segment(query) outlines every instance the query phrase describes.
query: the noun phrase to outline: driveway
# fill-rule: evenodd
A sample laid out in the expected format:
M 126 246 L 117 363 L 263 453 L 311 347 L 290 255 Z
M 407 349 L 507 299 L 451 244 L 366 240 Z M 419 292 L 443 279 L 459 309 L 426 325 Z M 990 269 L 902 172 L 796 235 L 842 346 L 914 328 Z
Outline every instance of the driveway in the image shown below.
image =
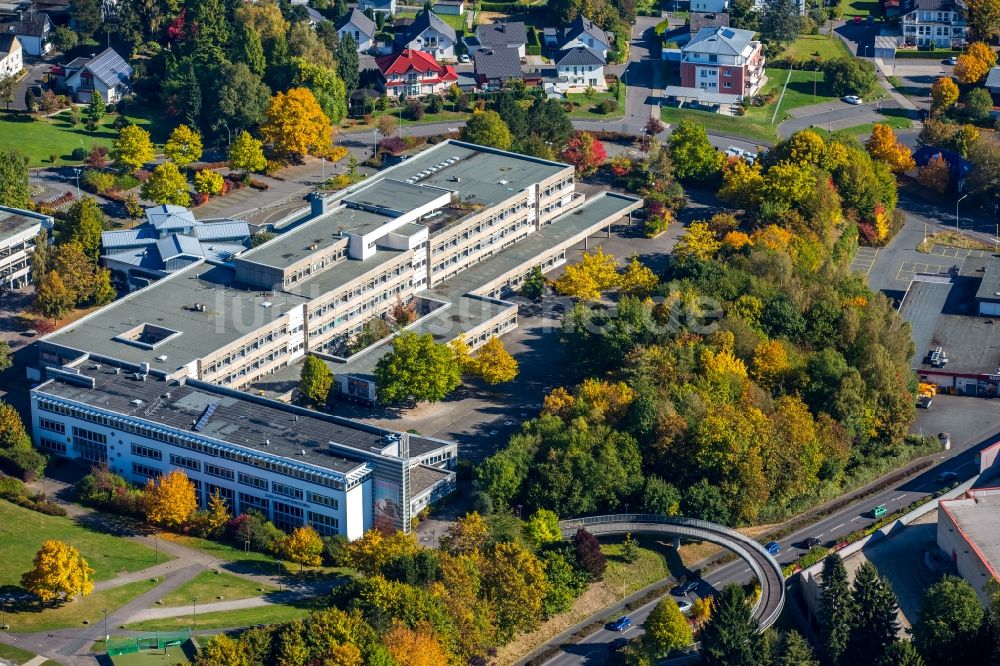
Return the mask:
M 25 63 L 29 73 L 18 83 L 14 93 L 14 98 L 10 105 L 10 110 L 26 111 L 25 94 L 30 85 L 43 85 L 42 76 L 50 70 L 51 63 L 38 60 L 32 63 Z
M 787 137 L 798 131 L 814 127 L 835 131 L 868 123 L 884 122 L 886 115 L 903 112 L 892 98 L 871 103 L 859 105 L 851 105 L 839 100 L 796 108 L 789 112 L 793 117 L 779 124 L 778 131 L 780 137 Z

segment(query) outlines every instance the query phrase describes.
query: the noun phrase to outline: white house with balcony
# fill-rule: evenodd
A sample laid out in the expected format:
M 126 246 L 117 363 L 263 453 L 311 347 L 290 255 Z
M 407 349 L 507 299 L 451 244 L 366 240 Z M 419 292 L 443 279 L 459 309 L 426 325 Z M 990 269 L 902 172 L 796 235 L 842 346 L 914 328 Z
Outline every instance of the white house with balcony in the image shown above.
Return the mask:
M 376 23 L 360 10 L 353 8 L 337 29 L 340 40 L 344 40 L 348 36 L 354 39 L 357 44 L 357 51 L 362 52 L 367 51 L 373 47 L 377 30 Z
M 556 70 L 558 79 L 566 84 L 568 90 L 592 88 L 602 90 L 607 87 L 603 69 L 605 64 L 605 59 L 598 53 L 586 47 L 578 46 L 560 52 L 556 57 Z
M 682 50 L 680 69 L 682 87 L 744 97 L 754 95 L 766 84 L 765 63 L 761 42 L 755 40 L 753 31 L 724 27 L 705 27 L 698 32 Z
M 901 45 L 949 49 L 954 48 L 963 48 L 967 42 L 968 25 L 965 17 L 966 9 L 964 0 L 904 0 L 900 8 Z

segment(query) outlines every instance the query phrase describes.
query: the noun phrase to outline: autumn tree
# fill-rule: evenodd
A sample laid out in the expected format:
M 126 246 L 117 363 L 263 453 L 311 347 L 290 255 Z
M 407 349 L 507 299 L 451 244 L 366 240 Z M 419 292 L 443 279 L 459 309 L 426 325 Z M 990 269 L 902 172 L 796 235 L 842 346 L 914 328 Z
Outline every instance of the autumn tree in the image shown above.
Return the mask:
M 305 566 L 319 566 L 322 562 L 323 540 L 314 528 L 308 525 L 304 525 L 296 528 L 286 537 L 282 545 L 282 552 L 285 558 L 300 565 L 300 571 Z
M 232 516 L 227 502 L 221 495 L 217 488 L 209 497 L 208 506 L 208 513 L 206 523 L 207 528 L 210 534 L 217 535 L 228 522 Z
M 917 175 L 918 182 L 924 187 L 932 191 L 942 194 L 948 190 L 950 183 L 950 168 L 947 162 L 941 153 L 930 158 L 926 164 L 918 168 Z
M 564 161 L 574 166 L 578 176 L 586 176 L 594 173 L 597 169 L 607 158 L 607 153 L 603 144 L 588 132 L 581 132 L 569 140 L 559 157 Z
M 405 331 L 392 340 L 392 350 L 378 361 L 374 370 L 379 402 L 389 404 L 408 400 L 437 402 L 461 384 L 461 368 L 453 352 L 447 345 L 435 343 L 431 335 Z
M 25 442 L 28 437 L 20 417 L 17 411 L 7 403 L 0 401 L 0 448 L 7 449 L 17 446 Z
M 111 154 L 112 158 L 120 165 L 127 168 L 131 172 L 136 171 L 155 158 L 155 150 L 148 131 L 136 125 L 127 125 L 121 129 L 113 144 Z
M 623 293 L 630 295 L 641 297 L 649 296 L 655 290 L 659 283 L 659 279 L 651 269 L 637 260 L 634 256 L 622 273 L 620 280 L 620 288 Z
M 181 124 L 172 131 L 164 147 L 164 154 L 179 167 L 184 167 L 199 160 L 202 154 L 203 148 L 201 135 L 187 125 Z
M 970 85 L 977 83 L 984 78 L 992 67 L 996 65 L 997 59 L 996 53 L 984 42 L 975 42 L 968 45 L 965 52 L 959 56 L 953 70 L 960 83 Z
M 1000 0 L 967 0 L 966 6 L 969 24 L 976 38 L 990 44 L 1000 33 Z
M 56 229 L 59 235 L 60 242 L 75 242 L 79 244 L 89 259 L 96 264 L 100 257 L 101 241 L 101 233 L 105 228 L 106 220 L 95 200 L 91 197 L 85 196 L 79 200 L 73 203 L 68 210 L 65 220 L 56 223 Z
M 518 375 L 518 361 L 505 349 L 501 340 L 494 335 L 479 349 L 473 360 L 474 372 L 490 386 L 511 381 Z
M 667 597 L 659 602 L 648 616 L 644 625 L 646 632 L 660 653 L 667 654 L 674 650 L 690 645 L 693 641 L 692 629 L 673 598 Z
M 70 312 L 74 306 L 76 301 L 75 296 L 67 287 L 62 278 L 57 271 L 51 270 L 44 275 L 36 289 L 35 306 L 42 315 L 54 321 L 60 319 Z
M 606 557 L 601 550 L 599 541 L 587 530 L 582 527 L 577 530 L 572 540 L 576 555 L 582 569 L 588 573 L 592 580 L 600 580 L 603 576 L 607 566 Z
M 27 158 L 16 150 L 0 151 L 0 206 L 19 208 L 25 208 L 30 203 L 29 175 Z
M 460 140 L 471 143 L 496 148 L 503 150 L 509 150 L 513 141 L 510 130 L 497 111 L 488 110 L 474 112 L 472 116 L 468 119 L 460 134 Z
M 428 622 L 418 622 L 413 629 L 408 628 L 397 619 L 384 636 L 383 640 L 390 654 L 399 666 L 437 666 L 451 662 L 448 653 L 438 638 L 432 625 Z
M 533 629 L 542 617 L 542 602 L 550 588 L 541 562 L 535 555 L 515 543 L 497 543 L 490 548 L 481 561 L 482 595 L 496 615 L 497 635 L 501 642 L 508 642 L 515 634 Z
M 93 589 L 93 579 L 94 571 L 76 548 L 58 540 L 46 540 L 34 557 L 33 568 L 21 575 L 21 586 L 45 602 L 61 597 L 70 598 L 78 594 L 87 596 Z
M 483 517 L 477 512 L 473 511 L 454 522 L 440 539 L 440 548 L 453 555 L 466 555 L 478 552 L 485 547 L 489 537 L 489 529 Z
M 222 192 L 224 185 L 224 178 L 218 173 L 209 169 L 204 169 L 197 172 L 194 177 L 194 187 L 196 192 L 210 196 L 218 195 Z
M 671 253 L 677 261 L 684 263 L 692 260 L 705 261 L 712 258 L 716 252 L 720 249 L 721 245 L 709 228 L 707 222 L 692 222 L 686 231 L 677 241 Z
M 231 169 L 247 174 L 261 171 L 268 165 L 262 148 L 263 144 L 245 131 L 241 131 L 231 145 L 228 152 L 229 165 Z
M 225 633 L 212 636 L 207 642 L 203 643 L 198 651 L 196 665 L 201 666 L 218 666 L 224 664 L 228 666 L 248 666 L 249 660 L 244 643 L 240 639 L 235 639 Z
M 543 508 L 539 508 L 529 518 L 525 526 L 525 534 L 529 541 L 537 547 L 541 546 L 547 543 L 559 541 L 562 539 L 561 533 L 558 522 L 558 516 L 553 512 Z
M 9 345 L 6 340 L 0 340 L 0 373 L 12 366 L 13 362 L 13 356 Z
M 605 253 L 599 246 L 594 252 L 584 252 L 579 263 L 567 265 L 562 276 L 554 282 L 554 287 L 558 293 L 583 299 L 595 299 L 600 297 L 601 292 L 609 290 L 618 286 L 620 277 L 617 271 L 617 263 L 613 255 Z
M 300 87 L 290 89 L 287 93 L 277 92 L 267 107 L 265 122 L 261 125 L 261 134 L 265 142 L 271 144 L 277 152 L 296 157 L 327 148 L 331 145 L 333 130 L 330 120 L 324 113 L 312 92 L 307 88 Z
M 932 110 L 936 113 L 941 113 L 945 112 L 957 103 L 959 96 L 959 90 L 952 77 L 941 77 L 931 86 Z
M 144 508 L 147 520 L 153 524 L 175 529 L 184 525 L 197 507 L 197 497 L 195 487 L 184 471 L 175 469 L 156 479 L 149 479 L 145 489 Z
M 381 573 L 386 564 L 392 560 L 404 556 L 413 556 L 419 549 L 412 535 L 405 534 L 401 531 L 396 531 L 388 535 L 383 534 L 380 530 L 373 529 L 366 532 L 362 537 L 350 543 L 347 547 L 347 559 L 351 566 L 367 576 L 374 576 Z
M 866 142 L 865 147 L 874 159 L 885 161 L 894 173 L 900 173 L 912 169 L 915 165 L 910 148 L 899 142 L 891 127 L 887 125 L 876 123 L 869 138 Z
M 324 405 L 333 383 L 333 374 L 322 360 L 312 355 L 307 355 L 303 363 L 300 375 L 299 391 L 307 398 L 315 404 Z
M 190 207 L 191 200 L 186 179 L 175 163 L 167 161 L 157 166 L 141 188 L 141 196 L 145 199 L 160 204 L 166 204 Z

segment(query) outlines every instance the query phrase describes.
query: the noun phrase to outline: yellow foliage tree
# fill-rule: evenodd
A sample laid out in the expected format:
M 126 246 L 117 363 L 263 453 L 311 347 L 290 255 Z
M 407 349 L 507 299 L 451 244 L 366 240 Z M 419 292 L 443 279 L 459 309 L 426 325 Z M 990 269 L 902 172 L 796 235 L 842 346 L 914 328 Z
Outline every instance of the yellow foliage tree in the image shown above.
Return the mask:
M 789 369 L 789 364 L 787 351 L 781 342 L 776 340 L 767 340 L 758 345 L 754 352 L 751 369 L 751 375 L 761 384 L 772 389 L 780 383 L 781 379 Z
M 866 142 L 865 146 L 871 156 L 875 159 L 886 162 L 894 173 L 904 172 L 915 167 L 915 163 L 910 148 L 898 142 L 897 137 L 890 126 L 883 124 L 875 124 L 872 129 L 872 133 Z
M 478 553 L 484 546 L 490 533 L 483 517 L 477 512 L 473 511 L 467 514 L 450 526 L 440 541 L 441 548 L 453 555 L 464 555 Z
M 613 255 L 605 253 L 599 246 L 593 253 L 584 252 L 579 263 L 566 266 L 565 272 L 554 284 L 555 288 L 558 293 L 583 299 L 595 299 L 600 297 L 600 293 L 618 286 L 619 278 L 616 261 Z
M 952 77 L 941 77 L 931 86 L 932 108 L 935 112 L 944 111 L 952 107 L 958 101 L 959 95 L 959 90 Z
M 970 85 L 980 82 L 997 62 L 997 56 L 988 45 L 982 42 L 974 42 L 968 46 L 965 52 L 957 58 L 954 73 L 961 84 Z
M 231 515 L 226 501 L 217 489 L 209 496 L 207 526 L 211 533 L 217 533 L 228 521 Z
M 763 177 L 760 163 L 756 162 L 752 165 L 741 159 L 729 162 L 724 168 L 722 186 L 718 193 L 719 198 L 737 208 L 750 209 L 756 208 L 760 202 L 760 194 L 763 182 Z
M 561 294 L 586 300 L 594 300 L 600 297 L 600 292 L 594 279 L 580 264 L 570 264 L 565 266 L 564 273 L 553 284 L 556 291 Z
M 147 520 L 151 523 L 169 528 L 175 528 L 183 526 L 197 507 L 197 497 L 194 485 L 182 470 L 173 470 L 155 480 L 149 479 L 145 491 L 144 505 Z
M 167 158 L 175 162 L 179 167 L 183 167 L 200 159 L 203 149 L 202 139 L 199 133 L 185 124 L 181 124 L 173 130 L 164 147 L 164 153 Z
M 751 240 L 754 245 L 762 245 L 778 252 L 788 252 L 789 245 L 793 238 L 793 234 L 786 229 L 772 224 L 759 229 L 753 233 Z
M 386 537 L 380 530 L 368 530 L 362 538 L 350 543 L 347 548 L 347 556 L 350 564 L 364 574 L 371 576 L 378 574 L 388 561 L 403 555 L 413 555 L 419 550 L 413 536 L 397 531 Z
M 627 413 L 629 407 L 635 398 L 635 391 L 622 381 L 614 383 L 588 377 L 576 390 L 576 400 L 590 413 L 592 417 L 610 422 L 615 422 L 623 418 Z
M 266 167 L 267 162 L 263 152 L 262 142 L 254 138 L 247 131 L 241 131 L 231 145 L 228 152 L 229 165 L 231 169 L 247 173 L 261 171 Z
M 703 261 L 712 258 L 721 246 L 709 228 L 707 222 L 692 222 L 687 230 L 677 241 L 672 252 L 675 258 L 683 263 L 692 259 Z
M 798 165 L 819 165 L 823 159 L 825 151 L 825 143 L 822 137 L 816 132 L 812 130 L 802 130 L 792 135 L 787 141 L 788 157 L 791 162 Z
M 196 192 L 212 196 L 220 194 L 223 190 L 224 180 L 222 176 L 216 172 L 208 169 L 204 169 L 196 173 L 194 177 L 194 185 Z
M 400 666 L 439 666 L 449 663 L 449 654 L 437 637 L 432 625 L 427 622 L 420 622 L 412 629 L 406 627 L 400 621 L 396 620 L 391 628 L 386 633 L 383 640 L 390 654 Z
M 112 146 L 111 155 L 116 162 L 128 168 L 131 173 L 135 171 L 155 158 L 155 150 L 148 131 L 136 125 L 127 125 L 121 129 Z
M 248 666 L 249 660 L 244 643 L 225 634 L 217 634 L 199 648 L 196 664 L 200 666 Z
M 732 231 L 727 233 L 726 233 L 722 240 L 723 246 L 736 250 L 741 250 L 742 248 L 753 244 L 750 236 L 743 232 L 739 231 Z
M 880 203 L 875 206 L 873 213 L 873 220 L 877 238 L 880 241 L 884 241 L 887 239 L 889 231 L 889 222 L 888 215 L 883 204 Z
M 519 367 L 516 359 L 506 350 L 498 337 L 494 336 L 489 339 L 479 350 L 473 362 L 476 374 L 481 377 L 487 384 L 494 385 L 511 381 L 517 376 Z
M 613 255 L 605 253 L 599 246 L 594 252 L 584 252 L 581 258 L 582 267 L 592 276 L 598 289 L 604 291 L 615 288 L 619 283 L 616 260 Z
M 86 595 L 92 592 L 94 570 L 74 547 L 57 540 L 46 540 L 33 559 L 33 568 L 21 575 L 21 586 L 36 595 L 45 603 L 62 596 L 70 598 L 77 594 Z
M 655 290 L 659 283 L 659 279 L 656 275 L 650 268 L 640 262 L 634 257 L 622 273 L 619 281 L 621 291 L 627 294 L 642 297 L 648 296 Z
M 323 112 L 314 95 L 308 88 L 291 88 L 287 93 L 278 92 L 272 98 L 266 111 L 266 118 L 261 127 L 261 134 L 265 141 L 273 146 L 276 151 L 293 156 L 301 156 L 318 149 L 324 150 L 331 144 L 333 130 L 330 120 Z
M 691 613 L 690 616 L 697 626 L 702 626 L 711 619 L 713 596 L 708 596 L 696 598 L 692 603 Z
M 285 538 L 282 549 L 284 555 L 288 560 L 300 564 L 300 571 L 305 565 L 318 566 L 322 563 L 323 540 L 312 526 L 304 525 L 296 528 Z
M 557 387 L 544 397 L 542 411 L 543 414 L 552 415 L 563 417 L 571 410 L 575 402 L 574 397 L 563 387 Z
M 470 348 L 463 335 L 459 334 L 448 343 L 458 363 L 464 371 L 471 371 L 474 365 L 471 356 Z

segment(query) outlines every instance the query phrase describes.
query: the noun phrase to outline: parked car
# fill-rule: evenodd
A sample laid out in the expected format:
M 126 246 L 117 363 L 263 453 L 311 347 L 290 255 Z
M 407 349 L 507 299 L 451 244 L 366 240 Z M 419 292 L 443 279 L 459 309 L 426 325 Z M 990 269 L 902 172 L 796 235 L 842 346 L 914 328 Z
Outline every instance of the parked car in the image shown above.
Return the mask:
M 957 64 L 957 57 L 953 56 L 944 60 L 944 64 L 951 66 L 953 66 Z
M 470 57 L 466 54 L 461 54 L 458 59 L 460 63 L 469 63 L 470 61 Z
M 684 596 L 689 594 L 698 588 L 699 584 L 698 580 L 690 580 L 676 586 L 671 590 L 671 594 L 675 596 Z
M 953 471 L 945 471 L 938 475 L 937 480 L 940 483 L 952 483 L 958 479 L 958 474 Z
M 741 158 L 751 164 L 755 162 L 758 156 L 757 154 L 740 148 L 735 146 L 729 146 L 724 153 L 728 157 L 734 157 Z
M 693 606 L 693 604 L 690 600 L 685 598 L 686 599 L 677 599 L 676 602 L 680 611 L 684 614 L 686 614 L 690 612 Z
M 632 625 L 631 619 L 627 616 L 622 616 L 613 622 L 609 628 L 613 631 L 618 631 L 620 632 L 629 629 Z
M 781 551 L 780 544 L 774 541 L 766 543 L 765 548 L 770 555 L 774 556 L 778 556 Z
M 872 509 L 871 516 L 876 519 L 883 517 L 887 512 L 885 505 L 878 505 Z
M 863 104 L 863 100 L 859 97 L 854 95 L 848 95 L 841 98 L 843 102 L 854 105 L 859 105 Z
M 811 550 L 811 549 L 821 545 L 822 543 L 821 539 L 814 537 L 810 537 L 802 541 L 801 547 L 806 550 Z

